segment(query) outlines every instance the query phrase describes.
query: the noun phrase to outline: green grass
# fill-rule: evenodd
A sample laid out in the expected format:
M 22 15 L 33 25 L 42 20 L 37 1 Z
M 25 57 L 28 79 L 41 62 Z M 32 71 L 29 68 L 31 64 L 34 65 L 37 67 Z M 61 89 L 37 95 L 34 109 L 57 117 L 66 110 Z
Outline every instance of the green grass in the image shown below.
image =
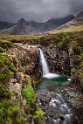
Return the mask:
M 27 104 L 31 106 L 32 105 L 34 105 L 36 100 L 35 93 L 32 87 L 30 86 L 28 86 L 24 88 L 23 87 L 22 94 L 26 100 Z
M 1 69 L 0 74 L 0 83 L 4 83 L 3 84 L 8 82 L 10 78 L 12 78 L 14 74 L 15 68 L 13 64 L 10 60 L 7 54 L 0 54 L 0 71 Z
M 76 26 L 70 26 L 70 27 L 66 29 L 66 28 L 58 30 L 52 33 L 58 33 L 62 31 L 65 32 L 76 32 L 77 31 L 78 32 L 83 31 L 83 25 L 80 25 Z
M 0 37 L 0 45 L 1 43 L 0 48 L 3 48 L 2 47 L 2 43 L 4 48 L 6 45 L 7 47 L 12 45 L 14 43 L 23 43 L 23 44 L 27 43 L 31 45 L 31 44 L 34 45 L 38 45 L 46 47 L 48 46 L 49 47 L 56 47 L 59 42 L 61 42 L 64 37 L 64 34 L 68 34 L 70 38 L 70 40 L 69 38 L 70 42 L 74 41 L 81 42 L 83 41 L 83 28 L 80 26 L 76 27 L 72 27 L 74 28 L 70 30 L 69 28 L 70 31 L 63 30 L 65 31 L 62 30 L 56 33 L 54 32 L 52 32 L 52 34 L 47 33 L 49 34 L 39 35 L 28 35 L 30 36 L 26 35 L 5 35 L 1 34 Z M 4 44 L 4 41 L 8 41 L 6 42 Z M 1 49 L 1 53 L 3 50 Z M 8 45 L 9 44 L 11 45 Z

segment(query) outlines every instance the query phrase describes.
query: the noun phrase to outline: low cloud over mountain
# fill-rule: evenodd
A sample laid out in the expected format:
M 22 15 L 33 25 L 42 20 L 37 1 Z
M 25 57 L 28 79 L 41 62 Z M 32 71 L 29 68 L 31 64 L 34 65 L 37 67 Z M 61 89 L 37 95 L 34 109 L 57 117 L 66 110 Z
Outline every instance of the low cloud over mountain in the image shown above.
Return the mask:
M 75 15 L 81 11 L 83 7 L 83 0 L 0 0 L 0 20 L 5 21 L 15 22 L 20 18 L 22 17 L 26 19 L 27 20 L 31 20 L 40 21 L 38 22 L 46 21 L 52 18 L 61 18 L 71 14 L 75 14 Z

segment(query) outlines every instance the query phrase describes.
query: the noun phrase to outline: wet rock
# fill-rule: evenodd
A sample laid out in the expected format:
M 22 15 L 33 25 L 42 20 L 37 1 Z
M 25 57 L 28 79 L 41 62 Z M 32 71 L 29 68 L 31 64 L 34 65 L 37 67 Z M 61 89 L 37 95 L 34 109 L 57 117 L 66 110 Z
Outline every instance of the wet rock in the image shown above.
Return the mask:
M 45 113 L 45 115 L 47 118 L 47 120 L 45 120 L 45 124 L 49 124 L 53 123 L 52 124 L 56 122 L 57 123 L 58 123 L 57 119 L 60 119 L 61 120 L 59 124 L 65 124 L 63 123 L 70 124 L 83 124 L 83 116 L 82 118 L 83 112 L 82 114 L 83 106 L 83 96 L 82 92 L 81 92 L 74 87 L 75 88 L 66 87 L 66 88 L 64 87 L 62 88 L 56 88 L 56 89 L 52 91 L 51 89 L 51 91 L 47 90 L 41 90 L 37 92 L 37 100 L 38 98 L 39 102 L 37 102 L 42 104 L 39 104 L 39 105 Z M 59 102 L 56 101 L 58 100 Z M 46 103 L 45 105 L 44 102 Z M 40 102 L 42 101 L 42 103 Z M 44 101 L 48 101 L 46 102 Z M 41 98 L 41 101 L 40 100 Z
M 64 98 L 63 95 L 61 95 L 60 89 L 59 92 L 53 91 L 44 90 L 42 91 L 38 91 L 37 93 L 37 97 L 39 104 L 39 105 L 45 113 L 46 117 L 47 117 L 46 124 L 48 123 L 51 124 L 52 122 L 52 124 L 56 122 L 58 124 L 58 123 L 61 124 L 59 123 L 63 124 L 65 122 L 62 123 L 63 120 L 68 121 L 66 120 L 65 119 L 67 113 L 68 115 L 72 113 L 73 116 L 73 111 L 71 107 L 70 109 L 68 104 L 67 106 L 67 103 L 66 103 Z M 73 123 L 68 123 L 71 124 Z

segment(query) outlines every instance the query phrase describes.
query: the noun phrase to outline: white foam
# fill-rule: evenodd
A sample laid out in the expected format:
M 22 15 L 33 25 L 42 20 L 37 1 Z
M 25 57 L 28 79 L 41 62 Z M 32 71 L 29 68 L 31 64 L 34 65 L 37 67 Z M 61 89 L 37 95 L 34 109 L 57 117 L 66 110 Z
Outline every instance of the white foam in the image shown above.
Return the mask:
M 64 99 L 63 99 L 62 95 L 61 95 L 57 93 L 56 94 L 56 98 L 62 102 L 63 103 L 64 103 Z
M 67 114 L 65 115 L 64 116 L 65 119 L 64 124 L 72 124 L 72 119 L 71 121 L 72 114 Z
M 55 119 L 57 120 L 53 119 L 53 124 L 60 124 L 60 119 Z
M 56 99 L 52 98 L 49 104 L 49 106 L 56 107 L 55 100 Z
M 56 78 L 61 76 L 59 74 L 49 73 L 45 75 L 43 75 L 44 78 L 51 79 Z
M 69 79 L 68 77 L 68 81 L 71 81 L 70 77 Z
M 42 67 L 43 73 L 43 75 L 47 75 L 49 72 L 49 67 L 47 62 L 45 58 L 44 52 L 39 48 L 40 54 L 40 59 Z

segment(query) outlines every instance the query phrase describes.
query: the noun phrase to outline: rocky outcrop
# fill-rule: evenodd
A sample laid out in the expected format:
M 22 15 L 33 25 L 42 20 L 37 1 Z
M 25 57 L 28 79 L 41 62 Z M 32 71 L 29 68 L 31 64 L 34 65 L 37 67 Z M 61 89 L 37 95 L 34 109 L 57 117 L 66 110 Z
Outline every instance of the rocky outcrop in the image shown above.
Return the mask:
M 41 75 L 39 69 L 40 71 L 39 66 L 40 66 L 39 57 L 39 51 L 37 47 L 35 46 L 30 46 L 26 44 L 27 45 L 24 45 L 20 44 L 22 45 L 19 44 L 17 48 L 11 49 L 10 48 L 9 53 L 14 54 L 13 56 L 11 55 L 12 56 L 12 59 L 14 59 L 13 62 L 18 69 L 17 68 L 18 72 L 23 72 L 24 75 L 29 75 L 31 78 L 33 83 L 37 81 L 39 80 L 37 79 L 39 79 Z M 17 63 L 19 64 L 16 64 L 14 57 L 13 57 L 15 55 L 17 59 L 18 60 Z

